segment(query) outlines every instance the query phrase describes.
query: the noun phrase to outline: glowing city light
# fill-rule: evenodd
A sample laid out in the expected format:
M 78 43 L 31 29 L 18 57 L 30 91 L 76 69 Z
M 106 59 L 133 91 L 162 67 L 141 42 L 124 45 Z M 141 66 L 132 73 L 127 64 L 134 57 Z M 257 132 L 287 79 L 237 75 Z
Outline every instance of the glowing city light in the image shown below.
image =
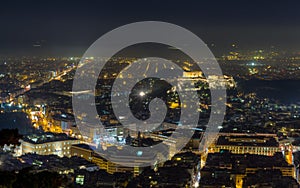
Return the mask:
M 147 94 L 143 91 L 142 91 L 138 94 L 142 97 L 146 95 Z

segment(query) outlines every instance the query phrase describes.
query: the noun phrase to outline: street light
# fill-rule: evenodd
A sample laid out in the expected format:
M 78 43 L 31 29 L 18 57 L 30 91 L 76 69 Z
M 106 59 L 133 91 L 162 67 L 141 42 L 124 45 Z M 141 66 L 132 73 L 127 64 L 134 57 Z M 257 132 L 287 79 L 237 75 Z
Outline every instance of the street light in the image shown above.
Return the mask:
M 138 94 L 142 97 L 146 95 L 147 94 L 143 91 L 142 91 Z

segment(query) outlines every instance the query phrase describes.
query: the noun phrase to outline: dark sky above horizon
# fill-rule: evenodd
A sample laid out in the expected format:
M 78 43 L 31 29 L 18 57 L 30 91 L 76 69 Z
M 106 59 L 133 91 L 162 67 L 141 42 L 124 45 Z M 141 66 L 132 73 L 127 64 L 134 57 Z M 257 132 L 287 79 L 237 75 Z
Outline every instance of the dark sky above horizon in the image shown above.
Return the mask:
M 213 43 L 217 46 L 211 51 L 220 52 L 226 51 L 232 43 L 236 43 L 242 49 L 256 49 L 267 48 L 272 45 L 279 49 L 296 51 L 300 51 L 300 1 L 243 1 L 239 0 L 227 1 L 216 1 L 212 0 L 200 1 L 174 1 L 164 0 L 158 1 L 154 0 L 144 1 L 85 1 L 2 1 L 0 5 L 0 56 L 25 55 L 82 55 L 87 48 L 97 39 L 105 33 L 119 26 L 133 22 L 151 20 L 163 21 L 173 23 L 186 28 L 198 35 L 204 41 L 209 44 Z M 41 44 L 43 47 L 33 47 L 34 44 Z

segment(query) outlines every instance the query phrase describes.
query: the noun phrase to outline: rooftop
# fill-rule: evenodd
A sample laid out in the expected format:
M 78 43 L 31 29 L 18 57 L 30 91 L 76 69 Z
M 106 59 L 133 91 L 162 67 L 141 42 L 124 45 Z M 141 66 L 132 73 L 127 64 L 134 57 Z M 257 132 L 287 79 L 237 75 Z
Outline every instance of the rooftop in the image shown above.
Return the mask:
M 47 133 L 38 134 L 34 134 L 23 137 L 22 141 L 28 142 L 34 144 L 40 144 L 50 142 L 62 141 L 67 140 L 77 140 L 77 139 L 69 137 L 66 134 L 62 133 L 57 133 L 45 132 Z
M 254 136 L 250 135 L 252 136 L 220 136 L 217 141 L 216 145 L 226 145 L 245 146 L 252 146 L 269 147 L 278 147 L 279 145 L 279 144 L 274 137 L 264 136 Z

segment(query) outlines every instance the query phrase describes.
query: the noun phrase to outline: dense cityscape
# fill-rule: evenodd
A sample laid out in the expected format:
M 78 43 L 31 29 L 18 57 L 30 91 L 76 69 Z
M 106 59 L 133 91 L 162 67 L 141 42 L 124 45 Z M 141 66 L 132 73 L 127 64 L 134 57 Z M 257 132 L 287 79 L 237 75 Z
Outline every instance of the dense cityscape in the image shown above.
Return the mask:
M 298 4 L 254 3 L 247 6 L 232 2 L 222 3 L 218 6 L 211 2 L 179 4 L 167 2 L 149 3 L 147 7 L 122 3 L 118 6 L 113 3 L 44 3 L 5 4 L 0 22 L 5 28 L 0 33 L 0 188 L 104 187 L 123 188 L 175 188 L 256 188 L 260 187 L 283 188 L 300 188 L 300 57 L 298 23 L 300 15 L 294 11 Z M 204 46 L 211 51 L 223 74 L 205 74 L 211 67 L 203 70 L 196 61 L 181 49 L 164 43 L 131 44 L 109 57 L 95 56 L 86 56 L 88 47 L 103 34 L 125 24 L 146 20 L 160 20 L 182 25 L 203 39 Z M 213 91 L 226 91 L 224 98 L 218 97 L 219 101 L 225 101 L 225 113 L 214 137 L 209 137 L 211 115 L 223 113 L 213 102 Z M 84 105 L 75 111 L 78 100 L 85 103 L 96 110 L 96 115 L 87 112 Z M 177 74 L 168 80 L 153 76 L 153 74 Z M 75 83 L 79 76 L 85 86 L 78 90 Z M 163 102 L 164 107 L 152 108 L 153 101 Z M 99 75 L 96 62 L 106 62 Z M 157 125 L 146 123 L 160 118 L 162 122 Z M 187 115 L 184 110 L 190 107 L 188 101 L 195 102 Z M 172 65 L 167 62 L 151 57 L 158 57 L 171 61 Z M 207 10 L 199 11 L 200 5 L 208 6 Z M 24 33 L 17 35 L 13 34 L 16 28 Z M 274 14 L 284 6 L 283 14 Z M 91 77 L 97 81 L 94 85 L 88 81 Z M 144 123 L 132 123 L 132 118 Z M 176 71 L 178 67 L 183 70 L 179 75 Z M 135 73 L 127 71 L 134 66 Z M 115 87 L 117 81 L 122 87 Z M 292 38 L 284 38 L 285 33 Z M 204 62 L 212 60 L 204 57 Z M 122 110 L 125 105 L 129 111 Z M 201 20 L 204 16 L 208 21 Z M 169 80 L 178 85 L 172 85 Z
M 99 135 L 94 132 L 88 137 L 81 134 L 76 124 L 72 109 L 72 81 L 80 57 L 52 58 L 41 59 L 32 57 L 12 58 L 3 58 L 1 66 L 1 108 L 0 120 L 2 129 L 1 134 L 1 169 L 3 174 L 9 177 L 3 185 L 8 187 L 24 180 L 19 180 L 19 173 L 23 171 L 29 175 L 44 173 L 49 173 L 55 182 L 63 186 L 86 187 L 92 186 L 141 187 L 169 186 L 174 187 L 238 187 L 265 184 L 270 184 L 275 187 L 286 185 L 293 187 L 298 187 L 299 161 L 299 141 L 300 135 L 298 127 L 300 115 L 300 103 L 290 103 L 271 97 L 265 97 L 265 93 L 248 92 L 244 90 L 240 83 L 254 80 L 258 81 L 273 82 L 288 77 L 292 80 L 298 80 L 299 65 L 297 54 L 286 55 L 279 52 L 264 53 L 263 49 L 245 54 L 231 51 L 218 59 L 224 71 L 227 91 L 227 111 L 217 139 L 207 148 L 206 152 L 199 152 L 199 146 L 210 111 L 209 89 L 207 84 L 208 80 L 217 88 L 219 83 L 212 77 L 204 78 L 201 71 L 186 71 L 182 78 L 192 78 L 199 91 L 201 102 L 198 128 L 189 142 L 179 153 L 175 153 L 175 144 L 167 138 L 178 125 L 176 121 L 177 113 L 181 106 L 178 101 L 178 97 L 172 92 L 172 88 L 167 89 L 165 98 L 170 110 L 160 130 L 150 133 L 139 134 L 122 127 L 113 113 L 109 104 L 109 97 L 103 88 L 107 88 L 114 78 L 116 67 L 107 67 L 106 74 L 99 78 L 99 88 L 96 94 L 96 99 L 101 116 L 101 120 L 107 126 L 102 134 L 100 144 L 97 139 Z M 167 161 L 156 166 L 141 168 L 128 167 L 113 163 L 93 150 L 99 144 L 108 148 L 129 144 L 135 146 L 150 146 L 168 139 L 168 152 Z M 117 57 L 110 60 L 123 66 L 132 63 L 136 58 Z M 145 106 L 133 112 L 140 116 L 148 116 Z M 190 69 L 193 65 L 186 60 L 176 60 L 186 69 Z M 149 89 L 144 82 L 137 90 L 144 89 L 144 93 L 138 93 L 138 97 L 145 95 Z M 274 67 L 270 60 L 280 62 L 289 62 L 287 66 L 278 66 Z M 166 85 L 157 85 L 158 81 L 153 80 L 153 84 L 157 89 Z M 233 53 L 240 54 L 241 57 L 232 57 Z M 260 59 L 256 59 L 255 53 L 260 54 Z M 231 63 L 230 69 L 225 67 Z M 138 98 L 132 101 L 138 103 Z M 152 95 L 147 94 L 150 100 Z M 117 156 L 121 159 L 126 156 Z

